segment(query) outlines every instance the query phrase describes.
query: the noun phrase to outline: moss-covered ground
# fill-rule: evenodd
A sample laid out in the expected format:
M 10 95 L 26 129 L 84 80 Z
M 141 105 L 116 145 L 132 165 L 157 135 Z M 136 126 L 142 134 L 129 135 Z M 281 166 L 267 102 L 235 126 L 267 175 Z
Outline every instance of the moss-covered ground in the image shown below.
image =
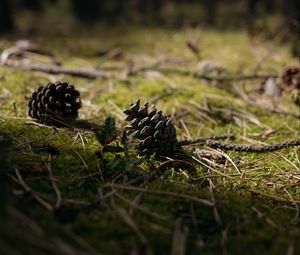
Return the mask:
M 0 220 L 0 254 L 231 254 L 300 254 L 300 220 L 299 216 L 300 194 L 300 173 L 299 148 L 289 148 L 277 152 L 261 153 L 220 152 L 213 151 L 201 144 L 184 149 L 202 163 L 192 163 L 197 170 L 187 167 L 183 169 L 163 167 L 163 160 L 140 158 L 130 145 L 127 153 L 100 153 L 102 148 L 91 129 L 56 128 L 37 124 L 27 116 L 27 101 L 31 94 L 38 86 L 46 84 L 50 81 L 63 80 L 74 84 L 81 94 L 83 104 L 79 118 L 101 126 L 107 117 L 115 118 L 117 130 L 121 130 L 126 124 L 122 111 L 128 108 L 130 103 L 139 99 L 153 103 L 174 119 L 179 139 L 189 139 L 231 133 L 235 136 L 234 143 L 269 144 L 300 138 L 300 122 L 295 116 L 273 113 L 264 108 L 278 107 L 286 111 L 300 112 L 287 94 L 277 100 L 263 96 L 256 92 L 262 80 L 256 79 L 226 82 L 218 84 L 175 72 L 165 72 L 159 67 L 201 72 L 204 64 L 211 67 L 205 74 L 214 75 L 216 65 L 223 68 L 222 75 L 280 74 L 287 66 L 298 65 L 297 59 L 290 57 L 289 46 L 278 42 L 249 37 L 245 32 L 219 31 L 200 29 L 184 29 L 180 30 L 145 28 L 124 29 L 100 29 L 74 36 L 52 35 L 34 36 L 30 38 L 52 53 L 65 66 L 103 69 L 109 76 L 105 79 L 87 79 L 0 67 L 0 133 L 3 140 L 9 140 L 12 145 L 9 154 L 3 146 L 0 158 L 1 171 L 8 170 L 7 195 L 0 197 L 1 207 L 5 207 Z M 250 105 L 231 90 L 232 86 L 237 87 L 260 102 L 261 105 Z M 0 51 L 12 45 L 16 37 L 0 38 Z M 187 46 L 188 41 L 198 46 L 199 52 L 197 57 Z M 198 156 L 204 151 L 215 157 Z M 121 140 L 117 138 L 111 145 L 121 145 Z M 146 66 L 148 71 L 134 72 Z

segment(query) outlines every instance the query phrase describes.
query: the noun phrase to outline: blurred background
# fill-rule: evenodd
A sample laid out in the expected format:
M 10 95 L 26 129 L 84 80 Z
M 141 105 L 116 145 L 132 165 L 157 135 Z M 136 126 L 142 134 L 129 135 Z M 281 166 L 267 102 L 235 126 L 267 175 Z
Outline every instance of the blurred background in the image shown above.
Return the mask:
M 47 21 L 56 28 L 58 26 L 77 27 L 78 25 L 119 24 L 126 25 L 130 24 L 177 27 L 182 26 L 215 26 L 219 28 L 247 28 L 251 30 L 267 28 L 272 31 L 280 28 L 283 26 L 287 27 L 296 33 L 299 29 L 300 1 L 294 0 L 210 0 L 86 0 L 84 1 L 78 0 L 0 0 L 0 29 L 2 33 L 16 31 L 29 32 L 33 33 L 36 28 L 37 20 L 43 22 Z M 63 19 L 64 23 L 60 23 Z
M 298 55 L 299 39 L 300 1 L 293 0 L 199 0 L 82 0 L 0 0 L 0 34 L 12 33 L 24 36 L 47 33 L 47 34 L 66 35 L 71 33 L 89 30 L 100 25 L 109 26 L 156 26 L 174 28 L 187 27 L 213 27 L 219 29 L 245 29 L 250 36 L 262 35 L 268 39 L 276 38 L 281 41 L 291 40 L 293 55 Z

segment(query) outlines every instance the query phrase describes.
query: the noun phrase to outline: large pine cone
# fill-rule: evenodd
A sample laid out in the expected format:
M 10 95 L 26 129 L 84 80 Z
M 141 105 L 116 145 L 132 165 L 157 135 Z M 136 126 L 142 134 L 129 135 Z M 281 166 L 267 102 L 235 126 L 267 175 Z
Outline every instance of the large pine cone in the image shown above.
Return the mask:
M 281 86 L 285 91 L 290 92 L 294 89 L 300 89 L 300 68 L 298 67 L 290 67 L 286 69 L 281 76 Z
M 36 119 L 40 122 L 50 124 L 58 123 L 62 121 L 71 121 L 77 118 L 78 114 L 78 110 L 81 106 L 80 93 L 71 85 L 66 82 L 61 82 L 59 81 L 54 83 L 49 83 L 46 87 L 40 86 L 32 95 L 28 103 L 29 109 L 28 113 L 31 117 Z
M 131 103 L 130 110 L 123 111 L 127 116 L 126 120 L 130 121 L 127 127 L 131 138 L 136 138 L 140 141 L 137 146 L 140 155 L 151 155 L 155 153 L 157 157 L 158 156 L 171 156 L 177 147 L 176 130 L 172 121 L 169 117 L 164 116 L 163 111 L 157 111 L 156 107 L 154 106 L 148 110 L 148 105 L 147 101 L 141 108 L 140 105 L 140 100 L 137 100 L 135 104 Z

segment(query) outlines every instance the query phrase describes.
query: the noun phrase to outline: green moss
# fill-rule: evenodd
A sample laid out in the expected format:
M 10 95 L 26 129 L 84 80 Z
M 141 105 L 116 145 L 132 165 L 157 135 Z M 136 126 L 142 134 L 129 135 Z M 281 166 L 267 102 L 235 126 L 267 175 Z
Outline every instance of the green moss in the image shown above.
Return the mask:
M 0 132 L 12 140 L 14 151 L 12 156 L 14 168 L 9 169 L 11 180 L 8 218 L 5 222 L 7 231 L 0 227 L 0 254 L 10 254 L 16 250 L 23 254 L 62 254 L 57 242 L 63 241 L 75 250 L 83 250 L 91 253 L 90 247 L 100 254 L 129 254 L 136 246 L 143 251 L 141 240 L 145 237 L 154 254 L 169 254 L 172 249 L 172 241 L 177 221 L 181 219 L 181 231 L 188 229 L 186 248 L 188 254 L 218 254 L 222 251 L 232 254 L 284 254 L 292 246 L 296 254 L 299 249 L 299 223 L 298 208 L 294 202 L 300 200 L 298 183 L 299 160 L 299 148 L 286 149 L 279 152 L 262 154 L 226 152 L 235 165 L 221 160 L 209 168 L 197 164 L 195 173 L 170 169 L 142 178 L 162 163 L 152 159 L 139 158 L 131 146 L 127 153 L 107 153 L 101 158 L 98 153 L 103 148 L 98 143 L 92 131 L 73 130 L 33 125 L 27 116 L 27 99 L 35 89 L 53 79 L 66 80 L 76 85 L 82 95 L 83 107 L 80 111 L 80 118 L 102 125 L 107 116 L 115 117 L 117 128 L 121 130 L 126 124 L 123 120 L 122 110 L 127 109 L 130 103 L 139 98 L 143 101 L 155 102 L 158 108 L 169 114 L 188 112 L 175 122 L 179 138 L 206 136 L 231 132 L 235 134 L 237 143 L 261 142 L 274 143 L 299 138 L 299 120 L 291 116 L 280 116 L 247 104 L 231 93 L 201 80 L 178 74 L 164 74 L 158 70 L 137 75 L 125 75 L 125 69 L 132 62 L 135 68 L 153 65 L 157 60 L 168 59 L 172 62 L 185 61 L 184 64 L 176 64 L 176 68 L 194 70 L 198 62 L 185 45 L 188 38 L 200 45 L 202 58 L 217 62 L 224 66 L 230 74 L 242 73 L 251 74 L 262 59 L 272 52 L 261 65 L 259 73 L 277 73 L 288 65 L 297 65 L 297 60 L 288 55 L 288 47 L 267 41 L 252 41 L 244 32 L 239 32 L 187 29 L 183 31 L 148 28 L 106 29 L 97 29 L 89 34 L 62 36 L 49 41 L 50 34 L 36 39 L 48 50 L 54 53 L 64 65 L 77 67 L 122 68 L 124 73 L 114 72 L 114 76 L 106 80 L 88 80 L 66 76 L 50 76 L 34 72 L 21 71 L 0 67 L 0 100 Z M 152 194 L 151 190 L 177 193 L 210 200 L 213 193 L 216 200 L 216 209 L 178 197 L 164 194 Z M 115 190 L 104 185 L 110 183 L 122 184 L 134 181 L 134 186 L 151 192 Z M 124 57 L 119 59 L 108 59 L 98 56 L 117 47 L 123 49 Z M 298 111 L 287 95 L 280 99 L 280 104 L 291 111 Z M 252 93 L 260 81 L 248 81 L 244 84 L 246 93 Z M 62 206 L 56 210 L 57 195 L 53 183 L 58 187 L 62 200 Z M 25 192 L 15 169 L 16 167 L 31 192 Z M 12 41 L 0 39 L 0 48 L 4 50 Z M 47 210 L 38 199 L 42 199 L 53 207 L 53 212 Z M 118 213 L 116 208 L 126 209 L 125 217 Z M 269 129 L 276 129 L 275 133 L 263 136 Z M 50 180 L 49 163 L 54 177 Z M 121 141 L 117 139 L 113 146 L 119 145 Z M 143 208 L 132 206 L 128 200 Z M 238 173 L 235 166 L 243 173 Z

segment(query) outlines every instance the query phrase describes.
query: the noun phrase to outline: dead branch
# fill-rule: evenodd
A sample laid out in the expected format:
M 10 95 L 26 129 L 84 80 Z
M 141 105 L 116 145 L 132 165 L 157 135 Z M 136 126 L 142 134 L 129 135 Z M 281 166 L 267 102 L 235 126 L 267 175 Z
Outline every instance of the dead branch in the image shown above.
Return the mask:
M 7 67 L 23 70 L 32 71 L 37 71 L 56 75 L 60 74 L 64 74 L 78 77 L 90 79 L 94 79 L 98 78 L 105 79 L 109 76 L 102 70 L 84 68 L 80 68 L 64 67 L 56 65 L 40 63 L 33 63 L 25 62 L 21 60 L 14 60 L 9 58 L 17 50 L 12 47 L 7 49 L 3 51 L 0 57 L 0 65 Z M 209 81 L 216 81 L 221 82 L 236 81 L 262 79 L 271 78 L 269 77 L 277 78 L 277 75 L 274 74 L 260 75 L 255 74 L 251 75 L 233 75 L 211 76 L 191 70 L 180 69 L 176 68 L 165 67 L 161 67 L 159 62 L 155 64 L 150 66 L 138 68 L 129 72 L 129 74 L 133 76 L 143 72 L 150 71 L 157 71 L 166 74 L 176 74 L 193 77 L 197 79 L 203 79 Z
M 212 76 L 197 72 L 197 71 L 181 69 L 176 68 L 162 67 L 156 65 L 152 65 L 152 66 L 141 67 L 141 68 L 134 70 L 129 74 L 131 75 L 135 75 L 141 72 L 152 71 L 157 71 L 166 74 L 176 74 L 193 77 L 194 78 L 210 81 L 226 82 L 233 81 L 253 80 L 260 79 L 272 78 L 276 78 L 279 76 L 275 74 L 256 75 L 258 74 L 246 75 L 228 75 L 216 76 Z
M 105 79 L 108 77 L 107 76 L 103 71 L 95 69 L 80 68 L 64 67 L 49 64 L 37 63 L 26 63 L 21 61 L 13 60 L 9 60 L 9 59 L 5 61 L 0 63 L 0 65 L 7 67 L 12 68 L 29 71 L 37 71 L 55 75 L 62 74 L 74 76 L 83 78 L 92 79 L 100 78 L 101 79 Z

